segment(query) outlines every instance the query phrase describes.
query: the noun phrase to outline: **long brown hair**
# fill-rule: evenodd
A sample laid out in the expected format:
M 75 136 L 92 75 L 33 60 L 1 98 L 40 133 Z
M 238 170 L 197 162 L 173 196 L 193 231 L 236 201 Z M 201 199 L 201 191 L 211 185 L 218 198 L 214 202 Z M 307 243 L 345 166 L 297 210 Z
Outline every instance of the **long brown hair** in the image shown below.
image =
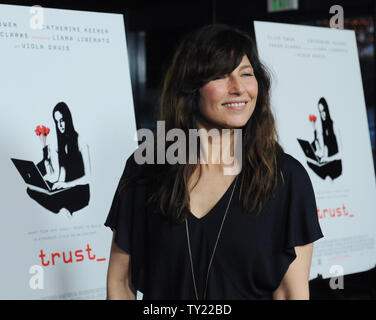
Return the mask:
M 210 25 L 201 28 L 186 37 L 178 47 L 165 77 L 161 97 L 160 120 L 165 121 L 166 131 L 176 128 L 182 129 L 188 138 L 189 129 L 197 129 L 197 121 L 199 110 L 200 89 L 203 85 L 219 76 L 231 73 L 240 63 L 244 55 L 248 57 L 253 67 L 258 84 L 258 95 L 255 109 L 250 119 L 242 129 L 243 152 L 242 167 L 242 173 L 239 177 L 240 187 L 239 198 L 242 202 L 243 208 L 248 212 L 256 209 L 260 212 L 267 199 L 271 194 L 277 183 L 277 155 L 283 151 L 277 140 L 274 118 L 270 108 L 270 78 L 266 69 L 260 61 L 253 40 L 247 33 L 225 25 Z M 160 165 L 155 165 L 154 175 L 153 179 L 155 187 L 149 202 L 156 211 L 160 212 L 172 220 L 181 222 L 186 218 L 190 206 L 188 184 L 189 178 L 193 174 L 196 164 L 188 164 Z

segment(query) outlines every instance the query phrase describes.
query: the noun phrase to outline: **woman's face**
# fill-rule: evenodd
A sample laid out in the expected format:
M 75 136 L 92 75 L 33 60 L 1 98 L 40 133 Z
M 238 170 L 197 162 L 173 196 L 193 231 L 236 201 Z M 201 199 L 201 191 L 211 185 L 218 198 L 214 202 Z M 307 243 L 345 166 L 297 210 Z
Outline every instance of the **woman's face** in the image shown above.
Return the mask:
M 235 128 L 244 126 L 250 118 L 255 108 L 258 92 L 258 86 L 257 79 L 255 78 L 253 69 L 248 57 L 244 55 L 238 67 L 229 74 L 217 79 L 207 82 L 200 90 L 200 110 L 201 116 L 204 120 L 209 122 L 213 125 L 222 128 Z
M 54 117 L 57 124 L 58 130 L 59 128 L 60 133 L 64 133 L 65 131 L 65 121 L 64 121 L 62 113 L 58 111 L 57 110 L 54 114 Z
M 321 117 L 324 122 L 326 119 L 326 114 L 324 106 L 320 103 L 318 106 L 318 107 L 320 114 Z

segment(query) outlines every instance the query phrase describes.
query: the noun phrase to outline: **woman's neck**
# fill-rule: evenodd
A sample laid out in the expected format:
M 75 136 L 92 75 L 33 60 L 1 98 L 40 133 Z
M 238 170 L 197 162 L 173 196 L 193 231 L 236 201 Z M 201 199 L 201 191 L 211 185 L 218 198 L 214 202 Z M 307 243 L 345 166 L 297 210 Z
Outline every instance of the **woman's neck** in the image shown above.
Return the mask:
M 232 164 L 234 160 L 234 129 L 229 129 L 221 128 L 200 119 L 197 124 L 200 141 L 200 153 L 199 158 L 201 165 L 210 166 L 215 165 L 216 167 L 220 166 L 221 167 L 227 166 Z

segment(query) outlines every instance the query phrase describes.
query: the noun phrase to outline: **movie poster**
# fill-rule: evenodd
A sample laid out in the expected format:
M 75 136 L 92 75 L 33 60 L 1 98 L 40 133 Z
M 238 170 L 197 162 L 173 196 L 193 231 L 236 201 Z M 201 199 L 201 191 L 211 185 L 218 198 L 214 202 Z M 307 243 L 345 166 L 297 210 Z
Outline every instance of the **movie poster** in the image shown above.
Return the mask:
M 325 278 L 369 270 L 375 266 L 376 258 L 375 253 L 376 219 L 375 213 L 376 199 L 375 177 L 365 104 L 355 35 L 353 31 L 265 22 L 255 22 L 255 30 L 258 50 L 261 58 L 272 74 L 272 107 L 276 117 L 277 127 L 281 143 L 287 153 L 299 160 L 308 172 L 315 191 L 317 206 L 317 213 L 324 237 L 315 243 L 310 278 L 315 278 L 319 273 Z
M 7 5 L 0 5 L 0 89 L 0 135 L 1 209 L 0 240 L 1 246 L 0 299 L 104 299 L 106 295 L 106 279 L 112 232 L 103 225 L 109 210 L 116 187 L 125 165 L 125 161 L 137 146 L 135 138 L 136 127 L 128 63 L 126 40 L 123 15 Z

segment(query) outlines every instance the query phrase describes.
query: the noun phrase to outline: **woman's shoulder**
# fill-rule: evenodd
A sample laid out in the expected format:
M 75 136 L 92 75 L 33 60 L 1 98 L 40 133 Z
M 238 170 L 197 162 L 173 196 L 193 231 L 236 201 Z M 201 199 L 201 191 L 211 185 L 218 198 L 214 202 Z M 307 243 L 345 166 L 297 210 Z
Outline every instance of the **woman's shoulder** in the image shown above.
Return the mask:
M 283 152 L 279 154 L 279 156 L 278 163 L 281 170 L 285 177 L 290 178 L 298 179 L 300 180 L 309 178 L 308 174 L 305 168 L 302 163 L 293 156 L 291 154 L 284 152 Z
M 294 170 L 299 168 L 303 166 L 302 165 L 300 161 L 290 154 L 284 151 L 279 154 L 279 163 L 281 167 L 287 170 Z
M 140 170 L 140 166 L 136 161 L 134 156 L 134 152 L 131 153 L 131 154 L 126 157 L 124 170 L 123 175 L 125 177 L 129 177 L 133 175 Z
M 79 150 L 81 150 L 85 147 L 89 147 L 88 146 L 86 139 L 80 135 L 78 135 L 77 138 L 77 143 Z
M 157 168 L 156 170 L 157 165 L 149 164 L 145 163 L 138 157 L 137 153 L 138 147 L 126 158 L 124 171 L 123 176 L 133 181 L 138 183 L 142 183 L 150 180 L 157 172 Z
M 133 150 L 133 151 L 126 159 L 126 167 L 129 168 L 130 171 L 137 171 L 144 170 L 147 166 L 147 164 L 144 160 L 143 162 L 143 158 L 140 158 L 138 150 L 140 149 L 138 148 L 137 148 Z

